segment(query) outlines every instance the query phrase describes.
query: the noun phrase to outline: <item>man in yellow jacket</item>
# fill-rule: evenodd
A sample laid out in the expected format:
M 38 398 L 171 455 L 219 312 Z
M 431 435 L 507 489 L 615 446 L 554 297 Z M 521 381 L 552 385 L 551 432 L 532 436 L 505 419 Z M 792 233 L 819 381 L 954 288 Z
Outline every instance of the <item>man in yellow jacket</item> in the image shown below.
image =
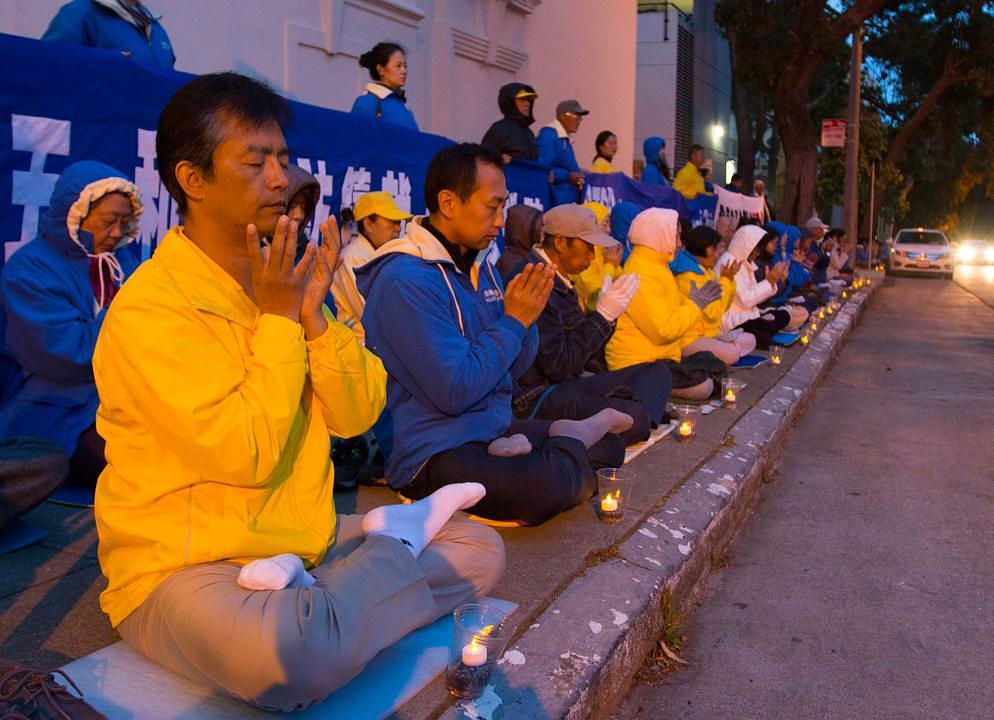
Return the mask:
M 479 501 L 484 488 L 473 483 L 450 486 L 414 505 L 377 508 L 363 516 L 336 517 L 332 493 L 334 476 L 329 457 L 330 435 L 349 438 L 368 429 L 385 404 L 385 375 L 381 362 L 361 346 L 349 329 L 330 318 L 323 306 L 337 259 L 339 237 L 333 220 L 322 226 L 322 248 L 312 243 L 296 264 L 297 227 L 284 216 L 288 153 L 282 130 L 290 114 L 286 102 L 261 83 L 230 72 L 199 77 L 174 94 L 160 116 L 157 139 L 160 173 L 186 224 L 172 229 L 116 298 L 95 348 L 94 371 L 100 399 L 96 428 L 106 440 L 108 464 L 97 485 L 95 507 L 101 568 L 108 582 L 100 603 L 127 645 L 178 674 L 267 709 L 287 711 L 317 702 L 355 676 L 372 657 L 407 633 L 490 589 L 503 569 L 503 546 L 494 531 L 452 514 Z
M 708 353 L 698 353 L 707 357 L 684 357 L 682 351 L 684 336 L 695 328 L 704 316 L 704 308 L 721 298 L 721 286 L 712 279 L 693 287 L 689 297 L 682 294 L 669 267 L 679 247 L 679 218 L 675 210 L 650 207 L 637 215 L 630 226 L 628 238 L 634 247 L 624 267 L 624 273 L 640 276 L 639 288 L 624 314 L 618 319 L 616 329 L 605 349 L 609 370 L 615 370 L 642 363 L 665 360 L 670 368 L 673 382 L 671 395 L 688 399 L 705 399 L 713 392 L 713 375 L 725 371 L 725 365 Z
M 706 193 L 705 182 L 700 170 L 706 159 L 704 148 L 696 143 L 690 146 L 688 161 L 678 172 L 673 183 L 673 188 L 678 191 L 687 199 L 692 199 L 698 195 Z

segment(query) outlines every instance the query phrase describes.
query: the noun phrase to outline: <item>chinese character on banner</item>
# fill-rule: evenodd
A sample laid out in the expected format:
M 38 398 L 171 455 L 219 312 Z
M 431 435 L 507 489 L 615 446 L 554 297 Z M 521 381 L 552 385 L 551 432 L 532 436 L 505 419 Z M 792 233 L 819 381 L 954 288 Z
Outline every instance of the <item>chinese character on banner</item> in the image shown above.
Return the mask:
M 10 241 L 4 238 L 4 256 L 7 260 L 18 249 L 37 235 L 40 210 L 49 203 L 58 175 L 44 172 L 47 155 L 69 155 L 71 122 L 51 118 L 11 114 L 12 147 L 13 151 L 30 153 L 29 170 L 13 170 L 12 175 L 11 204 L 23 206 L 20 240 Z
M 353 166 L 349 166 L 345 174 L 343 182 L 341 198 L 341 209 L 353 207 L 357 199 L 364 194 L 370 191 L 371 174 L 364 166 L 357 169 Z
M 523 204 L 528 206 L 533 207 L 539 210 L 544 211 L 544 204 L 540 198 L 527 196 L 523 198 Z
M 315 160 L 316 169 L 312 169 L 312 161 L 307 158 L 297 158 L 297 165 L 304 170 L 312 174 L 319 184 L 319 195 L 312 224 L 309 233 L 309 240 L 317 242 L 320 237 L 320 225 L 326 221 L 331 213 L 329 199 L 333 193 L 333 176 L 328 174 L 325 160 Z
M 399 172 L 395 175 L 394 171 L 388 170 L 382 179 L 381 186 L 382 190 L 391 194 L 399 208 L 406 213 L 411 213 L 411 182 L 405 172 Z
M 156 155 L 156 132 L 138 128 L 137 146 L 140 164 L 135 167 L 134 181 L 140 190 L 144 207 L 140 223 L 139 241 L 141 249 L 141 261 L 151 258 L 153 248 L 157 240 L 168 230 L 169 209 L 172 200 L 160 180 L 158 172 L 155 167 Z

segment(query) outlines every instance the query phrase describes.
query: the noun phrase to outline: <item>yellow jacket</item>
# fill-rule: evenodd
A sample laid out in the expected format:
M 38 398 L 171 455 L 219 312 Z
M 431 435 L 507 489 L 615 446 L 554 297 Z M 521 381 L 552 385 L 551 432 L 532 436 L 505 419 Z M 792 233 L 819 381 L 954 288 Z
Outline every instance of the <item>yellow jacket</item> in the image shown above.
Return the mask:
M 679 361 L 681 357 L 682 339 L 702 318 L 702 311 L 681 293 L 668 266 L 673 257 L 642 245 L 636 245 L 625 264 L 623 272 L 640 275 L 639 289 L 625 313 L 618 321 L 616 329 L 606 347 L 606 358 L 610 369 L 615 370 L 641 363 L 663 359 Z
M 318 565 L 334 537 L 333 470 L 329 456 L 330 434 L 350 438 L 367 430 L 384 407 L 386 377 L 381 362 L 358 343 L 351 330 L 330 319 L 327 333 L 306 343 L 301 325 L 276 315 L 261 314 L 239 285 L 184 235 L 182 228 L 174 228 L 116 297 L 105 320 L 95 349 L 93 368 L 100 399 L 96 428 L 106 441 L 107 466 L 97 485 L 95 506 L 100 566 L 109 583 L 99 602 L 115 627 L 126 618 L 169 573 L 190 565 L 224 560 L 241 562 L 291 551 L 310 565 Z
M 589 267 L 578 275 L 570 276 L 580 300 L 581 306 L 585 313 L 594 312 L 601 287 L 605 277 L 609 276 L 613 279 L 617 279 L 622 273 L 621 267 L 605 261 L 604 247 L 594 245 L 594 258 Z
M 614 167 L 612 163 L 605 158 L 599 156 L 594 159 L 590 172 L 600 174 L 609 174 L 618 172 L 622 172 Z
M 713 338 L 722 333 L 721 326 L 723 315 L 729 308 L 735 296 L 736 288 L 734 281 L 715 275 L 713 271 L 703 267 L 705 272 L 704 276 L 691 271 L 679 273 L 675 276 L 680 292 L 689 299 L 691 282 L 695 283 L 699 287 L 711 279 L 715 280 L 720 284 L 722 291 L 722 297 L 703 308 L 701 319 L 691 330 L 687 332 L 681 341 L 681 348 L 702 337 Z
M 703 177 L 700 173 L 700 170 L 692 163 L 688 161 L 679 171 L 676 176 L 673 183 L 673 188 L 678 191 L 687 199 L 692 199 L 698 195 L 707 193 Z

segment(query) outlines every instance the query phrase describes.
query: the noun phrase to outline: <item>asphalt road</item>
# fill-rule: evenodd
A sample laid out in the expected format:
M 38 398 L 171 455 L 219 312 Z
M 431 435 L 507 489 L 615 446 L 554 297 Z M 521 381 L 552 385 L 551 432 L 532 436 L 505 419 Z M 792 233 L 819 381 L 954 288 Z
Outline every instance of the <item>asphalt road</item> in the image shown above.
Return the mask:
M 971 292 L 946 279 L 888 279 L 797 428 L 781 460 L 779 474 L 732 547 L 728 567 L 716 574 L 701 608 L 685 625 L 687 670 L 636 684 L 611 718 L 812 720 L 816 718 L 886 720 L 930 718 L 968 720 L 994 717 L 994 412 L 994 270 L 961 278 Z

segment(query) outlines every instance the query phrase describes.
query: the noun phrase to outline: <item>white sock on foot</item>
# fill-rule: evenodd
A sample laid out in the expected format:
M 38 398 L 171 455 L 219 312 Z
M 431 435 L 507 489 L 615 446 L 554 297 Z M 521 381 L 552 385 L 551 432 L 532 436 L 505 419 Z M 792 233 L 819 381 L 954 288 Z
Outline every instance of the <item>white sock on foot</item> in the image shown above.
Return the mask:
M 501 437 L 494 440 L 488 445 L 488 454 L 500 457 L 510 457 L 529 454 L 532 450 L 532 445 L 526 436 L 520 433 L 505 437 Z
M 296 555 L 287 553 L 268 558 L 253 561 L 242 567 L 237 580 L 238 585 L 249 590 L 279 590 L 288 587 L 309 587 L 316 582 L 313 576 L 307 573 L 300 558 Z
M 367 536 L 384 535 L 399 540 L 417 557 L 456 511 L 469 508 L 478 503 L 486 493 L 485 487 L 478 483 L 458 483 L 443 487 L 423 499 L 410 504 L 381 506 L 370 511 L 363 517 L 362 528 Z

